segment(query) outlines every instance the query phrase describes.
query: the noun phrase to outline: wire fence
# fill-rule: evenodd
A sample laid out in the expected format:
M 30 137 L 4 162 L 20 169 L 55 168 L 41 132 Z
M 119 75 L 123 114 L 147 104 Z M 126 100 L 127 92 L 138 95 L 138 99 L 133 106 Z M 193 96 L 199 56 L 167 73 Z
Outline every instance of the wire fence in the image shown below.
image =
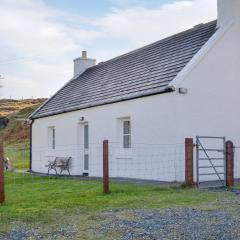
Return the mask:
M 67 179 L 71 174 L 71 178 L 103 180 L 103 143 L 89 143 L 87 148 L 82 144 L 56 145 L 54 149 L 48 146 L 41 146 L 31 149 L 27 146 L 17 145 L 4 147 L 5 170 L 18 175 L 12 175 L 12 179 L 21 178 L 23 179 L 31 177 L 33 181 L 41 176 L 41 179 L 49 182 L 53 176 Z M 110 180 L 125 180 L 134 182 L 134 180 L 163 182 L 170 183 L 174 182 L 183 183 L 186 179 L 186 168 L 185 143 L 168 144 L 140 143 L 132 143 L 131 148 L 123 148 L 118 142 L 108 142 L 108 168 Z M 234 151 L 234 178 L 240 179 L 240 147 L 235 146 Z M 58 166 L 49 170 L 49 163 L 53 163 L 56 158 L 70 158 L 68 171 Z M 196 182 L 196 170 L 195 147 L 193 153 L 193 171 L 194 179 Z M 30 154 L 32 157 L 30 160 Z
M 18 187 L 26 188 L 29 187 L 29 183 L 36 185 L 55 183 L 57 179 L 93 180 L 100 182 L 103 180 L 104 167 L 103 160 L 103 144 L 97 144 L 93 143 L 88 145 L 87 149 L 82 145 L 57 145 L 54 149 L 44 146 L 31 149 L 29 147 L 20 145 L 8 146 L 4 148 L 4 166 L 6 173 L 5 179 L 8 184 L 18 184 Z M 185 154 L 184 143 L 176 144 L 132 144 L 131 148 L 125 149 L 118 145 L 120 144 L 110 142 L 107 153 L 108 157 L 108 173 L 111 181 L 119 181 L 136 182 L 136 180 L 148 183 L 147 181 L 154 181 L 157 183 L 163 182 L 168 183 L 176 182 L 181 183 L 185 181 Z M 63 166 L 62 159 L 70 161 Z M 55 160 L 60 158 L 60 163 Z M 26 181 L 28 185 L 25 185 Z
M 4 147 L 5 165 L 6 170 L 12 171 L 15 170 L 29 170 L 30 165 L 30 150 L 29 146 L 20 144 L 16 144 L 12 146 L 6 146 Z
M 132 144 L 131 148 L 121 148 L 118 143 L 113 143 L 109 142 L 109 176 L 112 178 L 127 178 L 153 180 L 172 182 L 179 182 L 184 181 L 185 174 L 184 155 L 184 143 L 180 144 Z M 72 145 L 56 146 L 54 150 L 47 147 L 36 148 L 32 149 L 32 172 L 47 174 L 47 168 L 46 166 L 49 161 L 53 161 L 57 157 L 71 157 L 70 168 L 70 174 L 76 176 L 87 175 L 90 177 L 103 177 L 103 148 L 102 144 L 89 144 L 88 149 L 84 148 L 84 145 Z M 64 172 L 63 174 L 68 174 L 68 172 Z
M 83 145 L 56 145 L 54 150 L 47 146 L 43 146 L 31 149 L 29 147 L 16 144 L 13 146 L 5 146 L 4 151 L 4 167 L 5 205 L 0 206 L 0 233 L 6 229 L 16 221 L 18 225 L 24 222 L 35 222 L 39 220 L 50 223 L 61 217 L 62 212 L 67 213 L 73 211 L 74 206 L 78 205 L 91 208 L 98 201 L 103 206 L 107 204 L 108 200 L 102 201 L 98 199 L 103 199 L 104 166 L 104 150 L 103 143 L 90 143 L 87 148 Z M 138 183 L 146 185 L 153 184 L 157 186 L 161 186 L 162 182 L 183 182 L 185 178 L 185 152 L 184 143 L 174 144 L 132 144 L 131 148 L 125 149 L 117 143 L 109 142 L 107 152 L 108 172 L 110 179 L 110 191 L 117 191 L 123 192 L 127 189 L 135 189 L 134 184 Z M 61 164 L 56 166 L 57 173 L 53 168 L 48 172 L 49 168 L 49 164 L 54 164 L 57 157 L 62 161 L 70 158 L 69 165 L 69 172 L 65 170 L 61 173 Z M 63 218 L 63 224 L 68 224 Z
M 7 183 L 14 183 L 23 184 L 23 188 L 25 181 L 38 184 L 46 183 L 49 184 L 53 179 L 54 181 L 58 178 L 65 179 L 78 179 L 103 181 L 103 144 L 90 143 L 86 149 L 84 145 L 76 145 L 72 144 L 66 145 L 58 145 L 53 149 L 48 146 L 43 146 L 31 149 L 27 146 L 17 145 L 4 147 L 4 167 L 7 174 Z M 110 180 L 125 180 L 131 182 L 138 180 L 145 181 L 147 180 L 159 182 L 177 182 L 182 183 L 185 179 L 185 152 L 184 143 L 174 144 L 132 144 L 131 148 L 123 148 L 117 143 L 108 142 L 108 169 Z M 61 160 L 70 158 L 68 164 L 63 168 Z M 60 159 L 60 162 L 55 162 L 57 158 Z M 49 167 L 52 164 L 57 166 Z
M 185 142 L 172 144 L 136 143 L 132 143 L 130 148 L 123 148 L 119 143 L 104 141 L 107 144 L 99 143 L 89 143 L 87 146 L 83 144 L 55 145 L 54 148 L 47 146 L 41 146 L 30 148 L 26 145 L 18 144 L 4 147 L 4 165 L 5 171 L 4 178 L 1 178 L 1 168 L 0 171 L 0 191 L 1 189 L 1 183 L 5 188 L 6 205 L 0 205 L 0 233 L 2 228 L 8 228 L 9 224 L 16 221 L 23 222 L 39 219 L 46 222 L 54 221 L 59 218 L 64 214 L 73 211 L 75 206 L 83 206 L 90 209 L 96 203 L 104 206 L 108 203 L 109 199 L 104 198 L 103 192 L 108 192 L 110 181 L 110 191 L 117 192 L 120 196 L 126 189 L 130 189 L 129 195 L 136 187 L 135 183 L 143 185 L 165 186 L 174 183 L 183 184 L 189 176 L 191 186 L 194 176 L 196 180 L 195 153 L 193 139 L 186 139 Z M 240 165 L 240 148 L 235 146 L 235 177 L 239 177 Z M 67 219 L 63 220 L 63 224 L 68 224 Z M 1 158 L 1 148 L 0 150 L 0 160 Z

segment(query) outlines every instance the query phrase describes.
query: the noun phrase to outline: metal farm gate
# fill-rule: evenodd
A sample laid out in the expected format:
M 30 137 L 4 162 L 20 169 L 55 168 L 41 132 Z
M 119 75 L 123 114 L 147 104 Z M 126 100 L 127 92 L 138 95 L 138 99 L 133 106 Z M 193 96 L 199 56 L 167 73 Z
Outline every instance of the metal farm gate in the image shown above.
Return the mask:
M 196 136 L 196 166 L 197 174 L 196 172 L 197 179 L 197 183 L 198 187 L 222 187 L 226 186 L 226 146 L 226 141 L 225 137 L 220 137 L 200 136 Z

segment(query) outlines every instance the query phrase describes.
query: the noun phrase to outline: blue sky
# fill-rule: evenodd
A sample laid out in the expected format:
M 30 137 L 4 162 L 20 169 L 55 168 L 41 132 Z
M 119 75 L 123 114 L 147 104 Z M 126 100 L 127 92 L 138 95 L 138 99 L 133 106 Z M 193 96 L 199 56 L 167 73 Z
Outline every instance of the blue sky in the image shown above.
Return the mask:
M 164 4 L 174 2 L 174 0 L 49 0 L 45 0 L 45 3 L 49 5 L 50 6 L 55 7 L 59 9 L 66 10 L 75 13 L 75 14 L 79 14 L 85 17 L 90 17 L 92 18 L 104 16 L 111 8 L 118 8 L 125 9 L 136 6 L 141 7 L 143 7 L 147 9 L 154 9 L 159 7 Z
M 173 34 L 187 29 L 202 22 L 207 22 L 216 18 L 216 0 L 0 0 L 0 34 L 1 38 L 0 45 L 0 73 L 4 78 L 1 83 L 5 86 L 0 89 L 0 98 L 10 98 L 49 97 L 70 79 L 73 73 L 73 59 L 80 56 L 82 50 L 87 50 L 89 57 L 96 58 L 98 62 L 103 61 L 151 43 Z

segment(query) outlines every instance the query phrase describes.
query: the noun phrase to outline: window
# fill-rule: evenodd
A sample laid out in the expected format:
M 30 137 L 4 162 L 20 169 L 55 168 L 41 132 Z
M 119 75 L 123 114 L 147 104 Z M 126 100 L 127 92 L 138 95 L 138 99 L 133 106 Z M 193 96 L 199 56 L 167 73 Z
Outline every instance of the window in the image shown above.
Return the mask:
M 131 124 L 130 120 L 123 120 L 123 148 L 131 148 Z
M 89 138 L 88 140 L 89 136 L 88 129 L 88 124 L 84 124 L 84 149 L 88 149 L 89 147 Z
M 56 145 L 55 147 L 55 142 L 56 134 L 55 127 L 49 127 L 49 144 L 52 149 L 55 149 Z
M 55 128 L 53 128 L 52 131 L 52 149 L 55 149 Z

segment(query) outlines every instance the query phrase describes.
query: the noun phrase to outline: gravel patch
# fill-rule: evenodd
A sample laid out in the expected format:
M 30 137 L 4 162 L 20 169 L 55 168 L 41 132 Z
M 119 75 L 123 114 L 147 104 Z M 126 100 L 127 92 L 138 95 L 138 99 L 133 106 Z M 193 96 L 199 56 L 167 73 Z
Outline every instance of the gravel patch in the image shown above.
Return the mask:
M 204 204 L 197 207 L 185 208 L 174 208 L 162 210 L 152 209 L 116 209 L 98 214 L 95 222 L 98 222 L 98 227 L 95 223 L 94 216 L 91 221 L 94 225 L 82 231 L 89 231 L 97 237 L 103 237 L 100 239 L 129 240 L 179 240 L 240 240 L 240 189 L 232 189 L 224 190 L 214 189 L 211 191 L 228 191 L 233 196 L 230 198 L 226 198 L 220 201 L 218 200 L 214 203 Z M 79 220 L 75 219 L 72 215 L 66 228 L 61 228 L 57 227 L 50 230 L 43 229 L 42 227 L 33 227 L 17 222 L 12 224 L 14 226 L 8 234 L 4 236 L 0 236 L 0 240 L 43 240 L 48 239 L 52 240 L 65 239 L 77 239 L 79 232 Z
M 37 240 L 51 239 L 55 240 L 60 239 L 74 239 L 74 237 L 77 232 L 77 230 L 73 230 L 72 228 L 61 228 L 57 230 L 48 232 L 42 232 L 37 229 L 35 229 L 27 227 L 20 226 L 17 223 L 16 228 L 11 229 L 10 233 L 4 236 L 0 237 L 1 240 L 28 240 L 32 239 Z
M 171 239 L 196 240 L 194 239 L 203 240 L 236 240 L 240 239 L 240 200 L 237 199 L 223 203 L 223 209 L 213 210 L 203 210 L 195 208 L 172 209 L 162 210 L 164 211 L 142 209 L 132 210 L 135 217 L 135 219 L 119 219 L 117 213 L 112 213 L 113 218 L 111 222 L 103 225 L 97 230 L 100 235 L 105 235 L 110 231 L 116 231 L 123 232 L 121 240 L 128 240 L 143 239 L 152 240 Z M 226 203 L 230 206 L 239 206 L 235 209 L 230 211 L 226 207 Z

